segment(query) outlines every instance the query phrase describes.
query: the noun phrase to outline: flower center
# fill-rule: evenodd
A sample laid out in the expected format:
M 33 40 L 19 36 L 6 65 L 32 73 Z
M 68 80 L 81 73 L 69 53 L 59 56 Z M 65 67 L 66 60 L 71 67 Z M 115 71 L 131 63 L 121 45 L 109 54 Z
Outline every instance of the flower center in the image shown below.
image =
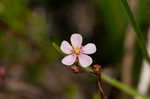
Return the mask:
M 79 53 L 80 55 L 80 48 L 76 48 L 78 47 L 75 45 L 73 45 L 73 47 L 74 53 L 78 55 Z

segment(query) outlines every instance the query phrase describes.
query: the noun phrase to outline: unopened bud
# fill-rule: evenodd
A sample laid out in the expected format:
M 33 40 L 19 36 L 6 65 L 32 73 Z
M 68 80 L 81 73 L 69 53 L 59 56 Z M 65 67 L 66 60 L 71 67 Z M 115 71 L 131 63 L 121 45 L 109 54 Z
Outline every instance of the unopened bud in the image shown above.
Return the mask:
M 79 73 L 80 71 L 79 67 L 78 67 L 75 65 L 71 67 L 72 69 L 75 73 Z
M 98 74 L 101 73 L 101 66 L 99 65 L 93 65 L 93 68 L 94 72 Z

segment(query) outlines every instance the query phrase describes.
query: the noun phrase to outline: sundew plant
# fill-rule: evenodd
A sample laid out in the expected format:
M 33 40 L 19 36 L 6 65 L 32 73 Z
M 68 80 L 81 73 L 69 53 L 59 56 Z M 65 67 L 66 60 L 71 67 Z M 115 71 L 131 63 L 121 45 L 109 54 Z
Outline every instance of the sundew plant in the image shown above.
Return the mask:
M 150 15 L 149 13 L 150 5 L 150 0 L 61 0 L 0 0 L 0 99 L 150 99 L 150 24 Z
M 73 65 L 73 63 L 78 62 L 80 63 L 82 67 L 87 67 L 91 65 L 93 61 L 91 57 L 85 54 L 92 54 L 96 52 L 96 45 L 92 43 L 88 43 L 87 45 L 83 46 L 82 45 L 82 36 L 79 34 L 72 34 L 71 39 L 71 41 L 72 47 L 67 41 L 63 41 L 60 47 L 62 51 L 66 54 L 70 54 L 62 59 L 62 63 L 66 65 Z

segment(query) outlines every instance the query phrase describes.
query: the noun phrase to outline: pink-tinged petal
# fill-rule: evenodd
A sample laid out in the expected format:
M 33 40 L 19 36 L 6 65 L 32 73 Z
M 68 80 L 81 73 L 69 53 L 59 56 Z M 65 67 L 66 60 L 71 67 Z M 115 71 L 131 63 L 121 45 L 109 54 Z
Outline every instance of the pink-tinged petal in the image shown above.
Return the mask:
M 77 46 L 75 47 L 80 48 L 82 43 L 82 36 L 81 35 L 76 33 L 77 34 L 72 34 L 71 38 L 71 42 L 72 46 Z
M 71 65 L 75 62 L 76 58 L 76 57 L 75 53 L 74 55 L 70 55 L 66 56 L 62 59 L 62 63 L 65 65 Z
M 62 41 L 61 46 L 60 47 L 63 52 L 67 54 L 71 54 L 73 49 L 71 45 L 66 41 Z
M 88 54 L 92 54 L 96 52 L 96 45 L 92 43 L 89 43 L 82 48 L 82 53 Z
M 83 54 L 81 54 L 77 57 L 79 58 L 79 62 L 82 67 L 87 67 L 91 65 L 92 63 L 93 62 L 91 57 L 87 55 Z

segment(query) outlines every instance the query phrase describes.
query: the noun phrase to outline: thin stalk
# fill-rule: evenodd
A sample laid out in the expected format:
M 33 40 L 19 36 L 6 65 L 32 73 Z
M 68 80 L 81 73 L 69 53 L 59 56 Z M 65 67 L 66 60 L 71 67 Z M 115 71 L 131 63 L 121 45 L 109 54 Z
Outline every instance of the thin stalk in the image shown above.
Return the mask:
M 101 77 L 102 75 L 102 80 L 103 80 L 109 84 L 115 87 L 128 94 L 132 96 L 137 96 L 141 98 L 142 99 L 150 99 L 150 97 L 144 96 L 141 94 L 137 92 L 137 91 L 130 87 L 125 85 L 122 83 L 106 75 L 102 73 Z M 53 42 L 53 47 L 57 49 L 56 50 L 60 53 L 62 53 L 60 49 L 57 44 Z M 87 69 L 89 72 L 90 74 L 92 71 L 90 67 L 89 69 Z
M 102 80 L 103 80 L 114 87 L 119 89 L 124 92 L 132 96 L 137 96 L 141 98 L 142 99 L 150 99 L 149 97 L 145 96 L 142 95 L 132 88 L 128 86 L 127 86 L 120 82 L 114 79 L 113 79 L 106 75 L 102 73 L 101 77 L 102 75 Z
M 146 43 L 142 34 L 141 30 L 134 17 L 134 15 L 133 15 L 128 3 L 127 0 L 121 0 L 121 2 L 124 8 L 126 13 L 127 13 L 129 20 L 136 34 L 137 41 L 138 43 L 142 53 L 144 57 L 148 62 L 149 64 L 150 62 L 150 58 L 148 54 L 147 48 L 146 47 Z
M 101 76 L 102 70 L 101 66 L 96 64 L 97 65 L 93 65 L 92 68 L 93 69 L 89 68 L 92 70 L 89 71 L 89 69 L 80 69 L 78 66 L 74 65 L 71 67 L 71 68 L 74 73 L 79 73 L 77 74 L 81 73 L 79 74 L 83 73 L 82 74 L 84 73 L 93 74 L 97 76 L 98 80 L 98 85 L 99 91 L 101 98 L 102 99 L 107 99 L 107 97 L 106 97 L 104 92 L 103 87 Z

